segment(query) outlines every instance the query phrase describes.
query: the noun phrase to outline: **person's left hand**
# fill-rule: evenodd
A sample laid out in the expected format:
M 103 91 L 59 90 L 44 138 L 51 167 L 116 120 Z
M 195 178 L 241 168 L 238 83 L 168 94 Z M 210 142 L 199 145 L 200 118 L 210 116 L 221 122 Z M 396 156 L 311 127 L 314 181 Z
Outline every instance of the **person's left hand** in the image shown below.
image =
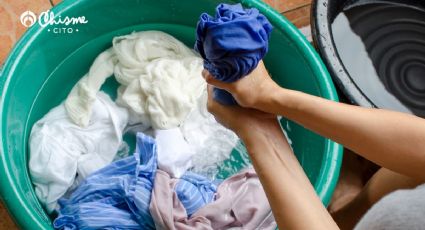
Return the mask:
M 272 101 L 274 93 L 280 90 L 282 88 L 275 82 L 274 82 L 268 73 L 262 60 L 258 65 L 251 73 L 244 77 L 234 82 L 230 83 L 222 82 L 218 80 L 210 73 L 205 69 L 202 72 L 202 74 L 207 83 L 213 85 L 218 88 L 222 89 L 230 93 L 237 102 L 241 107 L 258 109 L 263 111 L 268 112 L 267 105 Z
M 226 127 L 232 130 L 242 139 L 253 137 L 257 134 L 262 134 L 266 133 L 268 129 L 274 128 L 278 127 L 277 119 L 275 115 L 266 113 L 255 109 L 243 108 L 237 105 L 231 106 L 225 106 L 219 103 L 213 99 L 213 86 L 208 84 L 208 111 L 214 115 L 217 121 Z

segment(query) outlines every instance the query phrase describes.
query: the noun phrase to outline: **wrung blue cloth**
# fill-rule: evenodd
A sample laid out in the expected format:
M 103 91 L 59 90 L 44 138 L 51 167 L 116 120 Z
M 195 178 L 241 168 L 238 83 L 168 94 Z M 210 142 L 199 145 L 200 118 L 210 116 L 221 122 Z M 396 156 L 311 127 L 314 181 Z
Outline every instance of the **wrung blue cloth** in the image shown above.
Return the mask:
M 96 172 L 89 176 L 72 194 L 69 199 L 59 199 L 60 208 L 59 213 L 53 224 L 56 229 L 155 229 L 155 225 L 149 211 L 150 199 L 157 167 L 157 148 L 154 139 L 141 133 L 138 133 L 136 151 L 133 156 L 128 157 L 115 162 Z M 179 181 L 175 188 L 176 193 L 187 211 L 189 216 L 205 205 L 213 201 L 217 187 L 206 178 L 196 174 L 187 172 Z
M 195 48 L 204 59 L 204 67 L 217 79 L 224 82 L 233 82 L 249 74 L 258 64 L 268 51 L 268 42 L 273 27 L 264 15 L 254 8 L 244 10 L 241 4 L 230 5 L 228 4 L 219 4 L 216 9 L 216 14 L 214 18 L 206 13 L 201 14 L 197 27 Z M 226 104 L 236 104 L 233 98 L 228 98 L 229 93 L 222 94 L 215 91 L 215 99 L 220 102 Z

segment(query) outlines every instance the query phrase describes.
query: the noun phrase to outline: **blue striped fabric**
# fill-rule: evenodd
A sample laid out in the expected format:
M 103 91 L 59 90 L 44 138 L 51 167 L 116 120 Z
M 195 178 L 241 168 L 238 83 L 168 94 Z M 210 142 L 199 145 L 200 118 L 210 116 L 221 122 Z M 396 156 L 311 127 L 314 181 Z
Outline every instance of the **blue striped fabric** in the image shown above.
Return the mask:
M 149 207 L 157 165 L 156 145 L 154 139 L 141 133 L 138 133 L 136 151 L 134 155 L 115 162 L 89 176 L 72 194 L 69 199 L 60 198 L 59 202 L 60 208 L 58 217 L 54 220 L 54 227 L 57 229 L 155 229 L 154 223 L 149 211 Z M 207 179 L 199 175 L 187 172 L 179 181 L 174 189 L 187 211 L 188 215 L 191 215 L 206 204 L 213 201 L 215 192 L 217 187 Z
M 215 185 L 209 180 L 204 177 L 194 173 L 186 172 L 181 178 L 176 186 L 175 190 L 179 199 L 182 203 L 186 210 L 189 217 L 194 213 L 200 208 L 214 200 L 215 196 L 214 196 L 217 189 L 216 185 Z

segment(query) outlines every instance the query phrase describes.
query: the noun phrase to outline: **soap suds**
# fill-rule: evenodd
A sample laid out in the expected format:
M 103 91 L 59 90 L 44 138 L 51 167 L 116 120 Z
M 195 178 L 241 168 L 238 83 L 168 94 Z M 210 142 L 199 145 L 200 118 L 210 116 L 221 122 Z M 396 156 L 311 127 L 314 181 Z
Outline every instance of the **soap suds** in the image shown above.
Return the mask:
M 224 127 L 215 120 L 214 116 L 207 111 L 207 92 L 205 87 L 203 93 L 198 100 L 197 106 L 190 112 L 181 128 L 183 135 L 189 144 L 194 150 L 196 154 L 192 158 L 193 167 L 191 171 L 204 175 L 210 175 L 217 172 L 219 163 L 229 158 L 233 148 L 235 147 L 238 141 L 237 135 L 232 131 Z

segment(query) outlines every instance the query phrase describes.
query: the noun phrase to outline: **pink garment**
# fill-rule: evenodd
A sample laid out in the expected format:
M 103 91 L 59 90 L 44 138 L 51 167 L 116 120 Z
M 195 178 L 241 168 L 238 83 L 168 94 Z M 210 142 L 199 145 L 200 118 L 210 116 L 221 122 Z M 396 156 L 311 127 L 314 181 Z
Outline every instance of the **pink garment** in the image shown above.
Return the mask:
M 275 229 L 277 225 L 272 214 L 271 209 L 266 196 L 257 175 L 253 169 L 248 169 L 225 180 L 218 188 L 215 201 L 203 207 L 188 218 L 184 207 L 174 191 L 174 187 L 179 180 L 172 178 L 164 171 L 158 170 L 156 174 L 154 187 L 151 198 L 150 208 L 150 212 L 153 218 L 157 229 L 183 230 L 202 229 L 227 229 L 231 228 L 248 229 Z

